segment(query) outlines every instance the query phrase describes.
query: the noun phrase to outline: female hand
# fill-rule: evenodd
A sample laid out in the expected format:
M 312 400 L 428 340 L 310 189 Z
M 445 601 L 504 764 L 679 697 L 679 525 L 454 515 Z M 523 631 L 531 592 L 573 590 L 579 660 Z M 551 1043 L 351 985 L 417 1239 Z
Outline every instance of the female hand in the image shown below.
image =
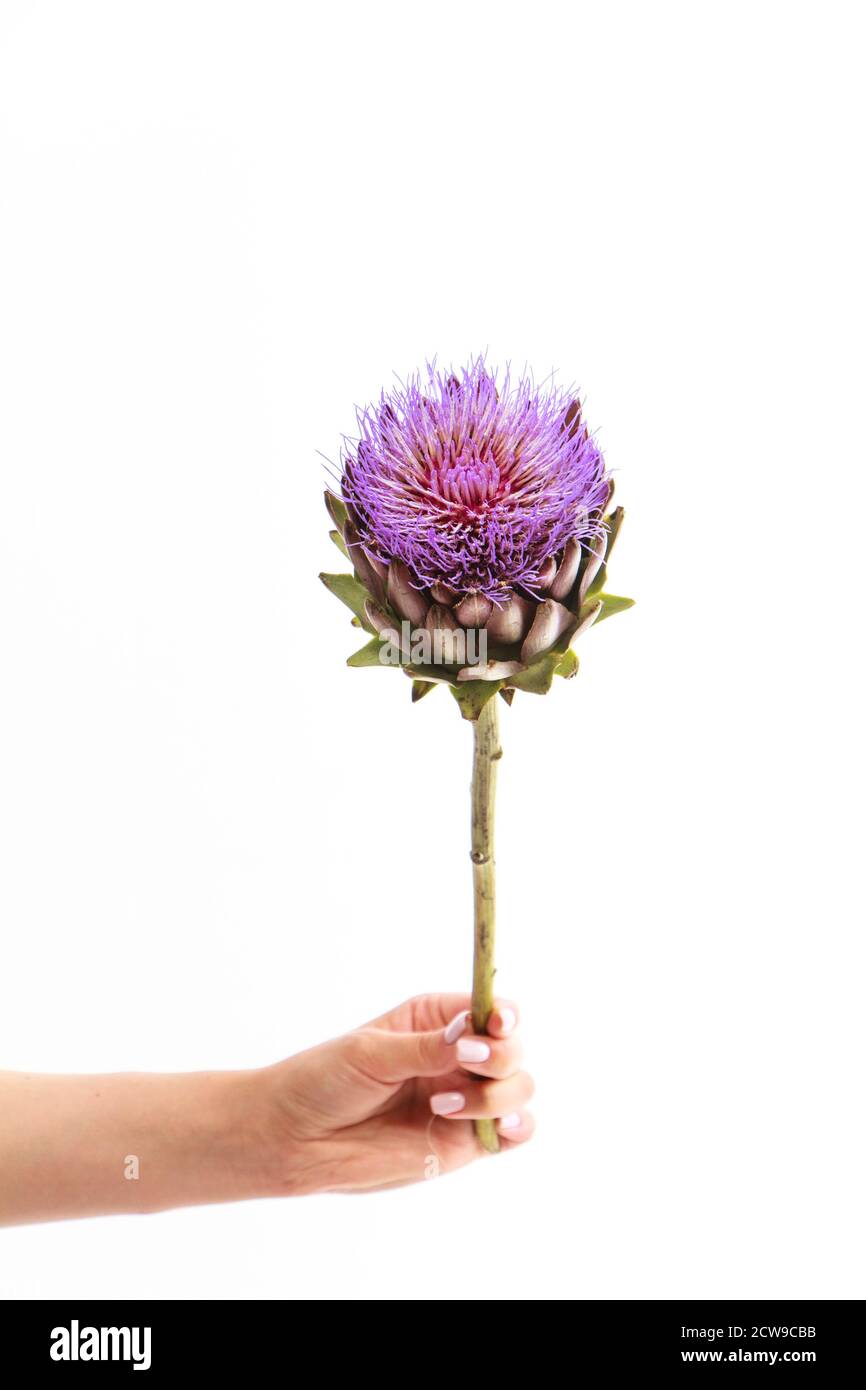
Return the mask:
M 473 1119 L 494 1118 L 504 1152 L 530 1139 L 535 1125 L 525 1108 L 535 1089 L 529 1075 L 521 1069 L 521 1047 L 516 1037 L 517 1011 L 513 1004 L 499 1000 L 490 1019 L 488 1038 L 472 1034 L 468 995 L 442 994 L 416 997 L 349 1034 L 302 1053 L 264 1072 L 271 1082 L 279 1135 L 281 1126 L 285 1134 L 286 1184 L 291 1191 L 359 1191 L 405 1184 L 455 1169 L 485 1154 L 475 1135 Z

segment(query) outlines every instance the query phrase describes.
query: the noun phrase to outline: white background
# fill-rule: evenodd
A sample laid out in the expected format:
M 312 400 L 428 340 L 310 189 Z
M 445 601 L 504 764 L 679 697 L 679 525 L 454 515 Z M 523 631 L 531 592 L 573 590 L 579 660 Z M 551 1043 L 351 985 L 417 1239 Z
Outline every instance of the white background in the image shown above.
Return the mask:
M 499 988 L 521 1001 L 539 1132 L 525 1151 L 442 1180 L 368 1199 L 320 1198 L 20 1229 L 0 1235 L 0 1289 L 8 1296 L 419 1298 L 864 1297 L 862 754 L 863 315 L 862 83 L 854 4 L 359 4 L 5 3 L 0 6 L 0 450 L 0 721 L 2 849 L 2 1065 L 41 1070 L 183 1069 L 264 1064 L 354 1025 L 413 993 L 468 984 L 471 929 L 467 833 L 470 732 L 443 691 L 413 708 L 402 676 L 345 668 L 358 637 L 316 575 L 333 564 L 317 449 L 334 458 L 358 403 L 433 354 L 460 362 L 475 350 L 580 384 L 628 513 L 610 585 L 639 605 L 585 638 L 579 679 L 502 713 Z

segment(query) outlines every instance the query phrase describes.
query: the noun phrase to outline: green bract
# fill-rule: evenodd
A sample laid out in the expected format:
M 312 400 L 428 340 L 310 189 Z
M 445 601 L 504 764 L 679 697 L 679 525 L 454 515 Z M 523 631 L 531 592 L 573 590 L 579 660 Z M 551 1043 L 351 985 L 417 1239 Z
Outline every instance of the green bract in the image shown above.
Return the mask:
M 486 703 L 498 693 L 510 704 L 516 692 L 544 695 L 550 690 L 556 675 L 570 680 L 578 671 L 578 657 L 572 645 L 589 627 L 632 606 L 633 600 L 606 592 L 608 562 L 625 514 L 620 506 L 605 516 L 603 534 L 589 542 L 569 541 L 555 559 L 545 594 L 517 593 L 500 606 L 475 593 L 460 595 L 441 583 L 419 590 L 404 565 L 372 557 L 359 542 L 357 527 L 344 501 L 328 491 L 324 497 L 335 528 L 330 534 L 336 546 L 354 564 L 354 574 L 321 574 L 322 583 L 353 612 L 353 624 L 369 634 L 368 642 L 347 659 L 351 667 L 366 668 L 392 665 L 395 648 L 399 646 L 399 669 L 412 680 L 412 701 L 420 700 L 439 684 L 448 685 L 465 719 L 477 720 Z M 488 660 L 485 665 L 414 662 L 411 649 L 401 638 L 406 624 L 416 634 L 486 634 Z

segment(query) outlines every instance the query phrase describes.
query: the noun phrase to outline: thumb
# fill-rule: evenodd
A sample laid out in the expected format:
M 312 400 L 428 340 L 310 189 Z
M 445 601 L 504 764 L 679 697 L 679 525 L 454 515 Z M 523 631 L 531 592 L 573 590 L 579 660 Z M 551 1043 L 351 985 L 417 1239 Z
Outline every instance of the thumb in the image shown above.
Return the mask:
M 456 1066 L 455 1044 L 466 1028 L 470 1011 L 464 1010 L 453 1018 L 446 1027 L 433 1031 L 403 1033 L 367 1027 L 354 1036 L 363 1042 L 365 1071 L 383 1083 L 397 1084 L 416 1077 L 433 1077 L 451 1072 Z

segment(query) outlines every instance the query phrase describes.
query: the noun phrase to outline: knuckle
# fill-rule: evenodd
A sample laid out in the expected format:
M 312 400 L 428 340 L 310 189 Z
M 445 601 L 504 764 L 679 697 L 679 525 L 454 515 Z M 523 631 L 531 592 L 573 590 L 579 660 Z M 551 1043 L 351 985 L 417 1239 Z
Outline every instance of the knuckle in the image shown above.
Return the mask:
M 503 1084 L 495 1081 L 478 1086 L 477 1101 L 477 1106 L 482 1118 L 496 1118 L 500 1112 L 501 1104 L 498 1098 L 501 1094 L 499 1087 Z
M 517 1072 L 521 1063 L 523 1052 L 521 1044 L 517 1039 L 501 1041 L 494 1049 L 493 1060 L 502 1076 L 507 1077 Z

